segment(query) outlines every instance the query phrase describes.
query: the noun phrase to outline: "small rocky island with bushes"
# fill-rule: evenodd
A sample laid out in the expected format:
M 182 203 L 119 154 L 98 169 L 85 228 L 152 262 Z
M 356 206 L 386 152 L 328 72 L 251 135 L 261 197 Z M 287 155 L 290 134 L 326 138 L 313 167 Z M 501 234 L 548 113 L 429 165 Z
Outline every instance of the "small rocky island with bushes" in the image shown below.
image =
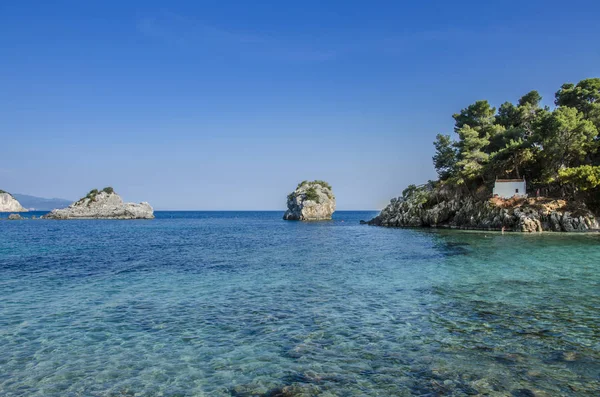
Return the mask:
M 125 203 L 112 187 L 107 187 L 99 191 L 96 189 L 91 190 L 87 195 L 68 207 L 63 209 L 56 209 L 45 215 L 43 218 L 48 219 L 56 219 L 60 220 L 67 219 L 152 219 L 154 218 L 153 208 L 146 202 L 138 203 Z
M 298 184 L 297 188 L 287 196 L 287 205 L 288 209 L 285 213 L 283 219 L 288 220 L 314 221 L 325 220 L 330 220 L 336 208 L 336 201 L 331 187 L 327 182 L 317 180 L 313 181 L 304 181 Z
M 22 205 L 9 193 L 3 190 L 0 190 L 0 212 L 27 212 L 28 210 L 22 207 Z
M 517 104 L 505 102 L 497 110 L 484 100 L 476 102 L 454 115 L 456 140 L 449 135 L 438 134 L 434 143 L 436 151 L 433 160 L 439 179 L 420 186 L 410 185 L 399 198 L 392 199 L 389 205 L 367 224 L 394 227 L 441 227 L 532 232 L 552 231 L 563 232 L 598 230 L 599 224 L 596 215 L 600 209 L 600 77 L 562 85 L 555 95 L 555 110 L 540 105 L 542 99 L 537 91 L 532 91 L 520 98 Z

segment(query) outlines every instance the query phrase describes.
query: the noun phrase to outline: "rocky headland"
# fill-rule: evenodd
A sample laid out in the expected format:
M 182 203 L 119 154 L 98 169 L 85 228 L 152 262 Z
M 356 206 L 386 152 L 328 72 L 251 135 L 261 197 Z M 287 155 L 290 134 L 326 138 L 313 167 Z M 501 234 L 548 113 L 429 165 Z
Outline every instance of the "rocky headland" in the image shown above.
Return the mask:
M 28 210 L 22 207 L 22 206 L 10 193 L 0 190 L 0 212 L 27 212 Z
M 42 217 L 46 219 L 150 219 L 154 219 L 153 209 L 146 201 L 138 204 L 134 203 L 125 203 L 119 195 L 111 188 L 107 187 L 100 191 L 94 189 L 82 198 L 68 207 L 63 209 L 55 209 Z
M 453 114 L 454 124 L 450 134 L 437 134 L 433 143 L 435 151 L 432 160 L 438 178 L 421 186 L 409 185 L 400 198 L 395 199 L 376 217 L 368 222 L 372 225 L 410 227 L 444 227 L 474 229 L 493 229 L 531 232 L 550 231 L 588 231 L 598 229 L 598 223 L 595 213 L 600 214 L 600 104 L 600 78 L 583 79 L 576 84 L 565 82 L 555 94 L 553 109 L 542 105 L 542 96 L 535 90 L 526 93 L 515 102 L 506 101 L 496 108 L 486 100 L 477 100 Z
M 288 195 L 287 200 L 287 205 L 288 209 L 285 213 L 283 219 L 288 220 L 314 221 L 325 220 L 330 220 L 336 208 L 336 201 L 331 187 L 327 182 L 315 180 L 311 182 L 307 181 L 301 182 L 293 192 Z
M 544 231 L 565 232 L 583 232 L 596 230 L 600 228 L 597 218 L 583 203 L 575 203 L 564 200 L 540 197 L 536 198 L 518 198 L 504 199 L 496 197 L 488 199 L 476 199 L 469 197 L 439 197 L 423 188 L 409 192 L 399 198 L 392 199 L 389 205 L 383 209 L 379 215 L 367 222 L 371 225 L 393 227 L 443 227 L 461 229 L 488 230 L 501 230 L 525 232 L 540 232 Z

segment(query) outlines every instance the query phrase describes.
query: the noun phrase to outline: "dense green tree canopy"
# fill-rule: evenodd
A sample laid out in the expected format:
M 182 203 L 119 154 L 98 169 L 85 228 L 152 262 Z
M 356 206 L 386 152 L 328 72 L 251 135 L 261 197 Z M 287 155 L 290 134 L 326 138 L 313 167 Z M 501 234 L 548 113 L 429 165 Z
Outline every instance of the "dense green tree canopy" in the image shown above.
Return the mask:
M 555 93 L 555 105 L 563 107 L 571 107 L 576 109 L 583 114 L 583 117 L 593 122 L 598 130 L 600 127 L 600 78 L 589 78 L 581 81 L 575 85 L 570 83 L 562 85 L 561 89 Z
M 570 84 L 572 83 L 563 84 L 561 88 L 556 94 L 555 104 L 558 106 L 572 107 L 583 113 L 586 117 L 589 116 L 590 110 L 600 103 L 600 78 L 584 79 L 576 85 Z
M 485 100 L 477 101 L 453 115 L 455 122 L 454 131 L 458 139 L 454 140 L 448 135 L 438 134 L 434 143 L 435 151 L 433 162 L 441 181 L 448 185 L 467 185 L 475 188 L 490 183 L 497 178 L 525 177 L 532 185 L 553 187 L 568 184 L 579 191 L 599 189 L 598 174 L 600 167 L 600 78 L 585 79 L 576 84 L 564 84 L 556 93 L 555 100 L 556 108 L 541 107 L 542 96 L 536 91 L 527 92 L 516 103 L 506 102 L 500 105 L 497 111 Z
M 458 149 L 457 173 L 458 181 L 462 183 L 475 178 L 482 174 L 483 167 L 486 163 L 489 156 L 490 155 L 483 150 L 489 145 L 489 141 L 485 136 L 481 137 L 479 132 L 465 123 L 457 132 L 460 138 L 456 145 Z
M 539 103 L 541 102 L 542 98 L 540 94 L 537 91 L 533 90 L 521 97 L 518 102 L 518 106 L 523 106 L 528 105 L 536 107 L 539 107 Z
M 584 191 L 600 186 L 600 166 L 585 165 L 583 166 L 559 170 L 559 175 L 561 182 L 573 184 L 576 189 L 580 189 Z
M 449 135 L 438 134 L 434 143 L 436 149 L 436 153 L 433 158 L 434 164 L 440 178 L 445 179 L 451 175 L 455 170 L 457 158 L 457 151 Z
M 493 124 L 495 120 L 495 108 L 491 107 L 487 100 L 481 100 L 483 101 L 478 101 L 464 109 L 463 108 L 459 114 L 454 114 L 453 117 L 455 120 L 455 126 L 454 131 L 457 132 L 466 125 L 474 129 L 480 133 L 485 131 L 485 129 Z

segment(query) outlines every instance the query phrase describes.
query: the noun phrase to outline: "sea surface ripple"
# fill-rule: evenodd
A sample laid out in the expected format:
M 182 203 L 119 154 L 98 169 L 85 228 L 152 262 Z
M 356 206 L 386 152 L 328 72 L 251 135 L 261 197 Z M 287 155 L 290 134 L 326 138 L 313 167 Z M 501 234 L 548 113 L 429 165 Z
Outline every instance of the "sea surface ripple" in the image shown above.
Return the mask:
M 153 221 L 50 220 L 0 221 L 0 396 L 466 396 L 600 396 L 600 235 L 554 234 L 531 235 L 422 229 L 389 229 L 359 225 L 358 220 L 371 218 L 375 212 L 336 212 L 334 221 L 313 223 L 282 221 L 282 212 L 159 212 Z

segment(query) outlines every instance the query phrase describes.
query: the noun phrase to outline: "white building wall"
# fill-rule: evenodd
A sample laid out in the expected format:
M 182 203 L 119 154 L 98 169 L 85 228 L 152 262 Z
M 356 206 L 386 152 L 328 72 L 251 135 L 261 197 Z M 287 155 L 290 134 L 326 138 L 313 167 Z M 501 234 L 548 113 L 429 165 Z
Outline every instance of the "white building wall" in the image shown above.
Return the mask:
M 493 191 L 493 194 L 503 198 L 510 198 L 516 195 L 519 196 L 526 197 L 526 181 L 496 182 L 495 184 Z

